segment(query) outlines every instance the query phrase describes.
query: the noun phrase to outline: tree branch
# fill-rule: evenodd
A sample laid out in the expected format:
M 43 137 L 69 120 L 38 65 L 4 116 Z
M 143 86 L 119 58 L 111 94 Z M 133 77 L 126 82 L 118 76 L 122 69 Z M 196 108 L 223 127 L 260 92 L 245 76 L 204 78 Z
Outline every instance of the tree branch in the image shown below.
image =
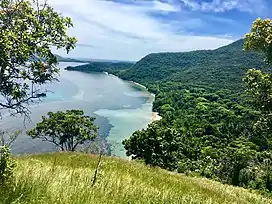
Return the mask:
M 62 149 L 62 151 L 64 151 L 63 146 L 59 144 L 53 139 L 51 140 L 49 139 L 45 136 L 44 135 L 41 139 L 43 140 L 41 141 L 46 141 L 50 142 L 54 144 Z

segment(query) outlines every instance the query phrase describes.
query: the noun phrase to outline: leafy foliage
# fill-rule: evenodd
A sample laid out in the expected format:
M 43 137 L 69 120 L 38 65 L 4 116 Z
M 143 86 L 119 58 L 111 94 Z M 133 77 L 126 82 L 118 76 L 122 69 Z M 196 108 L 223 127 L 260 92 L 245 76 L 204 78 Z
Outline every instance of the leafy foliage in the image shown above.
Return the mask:
M 12 157 L 8 146 L 4 145 L 5 146 L 0 146 L 0 185 L 3 185 L 7 183 L 12 177 L 14 172 L 15 164 L 15 159 L 14 161 Z
M 55 113 L 51 112 L 48 112 L 48 117 L 43 116 L 41 122 L 37 124 L 35 128 L 27 132 L 28 136 L 29 134 L 33 139 L 39 138 L 45 141 L 48 141 L 54 144 L 58 147 L 63 151 L 75 151 L 78 146 L 85 143 L 86 141 L 90 141 L 94 140 L 97 135 L 97 127 L 92 122 L 96 119 L 89 116 L 85 116 L 83 110 L 68 110 L 65 112 L 59 111 Z
M 272 74 L 263 73 L 261 70 L 251 69 L 247 72 L 247 75 L 244 80 L 247 90 L 248 94 L 253 95 L 254 97 L 255 107 L 265 113 L 268 113 L 272 111 Z
M 57 57 L 50 51 L 53 46 L 58 49 L 63 48 L 68 52 L 75 47 L 76 39 L 67 35 L 67 29 L 73 26 L 70 18 L 63 17 L 53 10 L 46 2 L 41 6 L 37 0 L 32 1 L 24 0 L 1 0 L 0 5 L 0 108 L 3 109 L 13 110 L 17 113 L 25 114 L 29 112 L 26 105 L 30 102 L 33 102 L 45 91 L 40 88 L 41 85 L 55 80 L 59 70 L 56 66 L 57 62 Z
M 261 111 L 261 115 L 258 121 L 255 123 L 254 128 L 255 132 L 265 141 L 267 145 L 267 149 L 271 150 L 272 146 L 272 136 L 271 138 L 272 128 L 272 73 L 265 73 L 260 70 L 252 69 L 248 71 L 247 75 L 244 80 L 245 81 L 248 94 L 252 95 L 254 99 L 254 103 L 256 108 Z M 253 25 L 250 33 L 246 35 L 245 50 L 253 50 L 263 52 L 265 55 L 266 62 L 269 64 L 272 64 L 272 20 L 268 19 L 263 20 L 259 18 L 253 23 Z
M 268 63 L 271 63 L 272 61 L 272 21 L 271 19 L 267 19 L 261 20 L 263 19 L 259 18 L 254 21 L 251 30 L 252 31 L 245 36 L 245 49 L 248 50 L 254 50 L 259 52 L 263 52 L 265 54 L 265 58 Z

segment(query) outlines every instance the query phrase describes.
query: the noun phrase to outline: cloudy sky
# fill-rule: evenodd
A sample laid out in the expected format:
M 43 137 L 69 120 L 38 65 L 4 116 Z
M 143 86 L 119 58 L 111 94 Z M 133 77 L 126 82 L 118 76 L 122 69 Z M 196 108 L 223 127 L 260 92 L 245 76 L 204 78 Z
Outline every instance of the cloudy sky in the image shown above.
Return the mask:
M 78 41 L 77 48 L 68 55 L 72 57 L 100 59 L 130 60 L 135 61 L 152 52 L 174 52 L 187 51 L 199 49 L 213 49 L 230 43 L 243 37 L 250 29 L 251 23 L 258 17 L 272 17 L 272 0 L 48 0 L 49 4 L 53 6 L 56 10 L 64 15 L 72 18 L 74 25 L 73 29 L 69 30 L 69 34 L 77 37 Z M 61 50 L 56 53 L 66 56 Z

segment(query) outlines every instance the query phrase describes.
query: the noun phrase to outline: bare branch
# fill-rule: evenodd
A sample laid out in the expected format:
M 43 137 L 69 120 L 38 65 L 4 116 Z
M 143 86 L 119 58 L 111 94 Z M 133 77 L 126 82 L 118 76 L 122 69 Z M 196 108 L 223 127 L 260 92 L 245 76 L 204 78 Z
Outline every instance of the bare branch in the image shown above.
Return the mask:
M 97 178 L 99 168 L 101 164 L 102 156 L 102 152 L 101 150 L 99 156 L 95 171 L 92 182 L 92 186 L 91 184 L 92 187 L 95 185 Z
M 45 136 L 41 138 L 43 142 L 44 141 L 47 141 L 56 145 L 56 146 L 61 148 L 63 152 L 64 149 L 63 146 L 58 143 L 53 139 L 50 140 L 48 137 Z
M 20 131 L 16 131 L 8 136 L 8 139 L 5 139 L 4 136 L 7 132 L 0 130 L 0 146 L 5 146 L 10 147 L 11 145 L 18 137 L 22 132 Z M 5 141 L 7 140 L 8 142 Z

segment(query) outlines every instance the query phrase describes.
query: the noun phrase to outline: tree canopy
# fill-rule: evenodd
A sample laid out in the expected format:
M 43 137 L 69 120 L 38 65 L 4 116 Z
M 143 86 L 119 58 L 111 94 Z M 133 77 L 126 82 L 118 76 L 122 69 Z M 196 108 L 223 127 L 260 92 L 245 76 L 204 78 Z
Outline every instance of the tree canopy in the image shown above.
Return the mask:
M 245 35 L 245 44 L 244 46 L 245 50 L 252 50 L 260 52 L 262 52 L 265 54 L 265 58 L 268 63 L 272 63 L 272 20 L 270 19 L 263 19 L 259 18 L 254 21 L 254 22 L 251 29 L 251 32 Z
M 268 144 L 268 148 L 271 149 L 272 147 L 272 85 L 272 73 L 264 73 L 263 71 L 254 69 L 250 69 L 247 74 L 244 80 L 247 88 L 247 93 L 253 96 L 256 109 L 261 110 L 261 116 L 258 121 L 254 125 L 254 129 L 256 132 Z M 252 28 L 250 33 L 246 35 L 245 42 L 245 50 L 252 50 L 262 52 L 265 54 L 265 59 L 267 64 L 272 64 L 272 19 L 263 19 L 258 18 L 253 24 Z
M 75 151 L 78 146 L 79 145 L 83 144 L 88 141 L 92 141 L 96 138 L 98 129 L 94 122 L 95 118 L 89 116 L 85 116 L 83 110 L 68 110 L 64 112 L 60 111 L 55 113 L 51 112 L 48 112 L 47 117 L 43 116 L 42 121 L 37 124 L 35 128 L 27 132 L 28 135 L 35 139 L 37 138 L 53 143 L 63 151 Z
M 45 91 L 39 86 L 41 85 L 56 80 L 59 70 L 57 66 L 57 58 L 50 50 L 54 47 L 58 49 L 64 49 L 68 52 L 75 47 L 76 39 L 67 35 L 67 29 L 73 26 L 70 18 L 62 16 L 46 3 L 40 4 L 38 0 L 29 1 L 27 0 L 1 0 L 0 3 L 0 110 L 7 109 L 15 113 L 27 114 L 29 110 L 27 105 L 32 102 L 36 101 Z

